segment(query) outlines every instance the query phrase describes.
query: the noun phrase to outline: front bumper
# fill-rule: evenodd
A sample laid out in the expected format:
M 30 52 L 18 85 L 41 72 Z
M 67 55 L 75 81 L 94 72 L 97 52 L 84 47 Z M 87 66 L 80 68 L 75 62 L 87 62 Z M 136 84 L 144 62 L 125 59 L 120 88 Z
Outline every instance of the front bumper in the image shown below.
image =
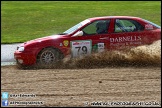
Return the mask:
M 16 60 L 18 64 L 25 65 L 34 65 L 36 62 L 36 56 L 31 52 L 23 52 L 15 51 L 14 56 L 14 57 Z

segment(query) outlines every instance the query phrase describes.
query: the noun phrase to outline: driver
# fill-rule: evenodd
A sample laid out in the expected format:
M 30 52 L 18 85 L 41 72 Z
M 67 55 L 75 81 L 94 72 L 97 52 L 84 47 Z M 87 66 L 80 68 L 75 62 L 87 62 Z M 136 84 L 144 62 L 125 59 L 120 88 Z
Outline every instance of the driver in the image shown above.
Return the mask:
M 101 22 L 97 22 L 96 26 L 97 30 L 96 29 L 97 34 L 102 34 L 107 33 L 107 24 L 103 21 L 99 21 Z

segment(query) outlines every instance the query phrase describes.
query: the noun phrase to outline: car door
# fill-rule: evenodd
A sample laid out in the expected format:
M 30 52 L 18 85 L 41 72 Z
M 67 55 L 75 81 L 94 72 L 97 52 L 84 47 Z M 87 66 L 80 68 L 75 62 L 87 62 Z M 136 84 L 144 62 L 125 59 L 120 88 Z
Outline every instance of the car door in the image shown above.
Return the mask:
M 94 21 L 86 26 L 80 30 L 81 32 L 82 30 L 83 34 L 82 36 L 74 37 L 70 38 L 72 39 L 70 40 L 78 43 L 72 43 L 74 44 L 78 44 L 78 45 L 82 43 L 87 41 L 87 45 L 89 40 L 91 42 L 91 46 L 90 47 L 84 46 L 86 45 L 79 46 L 75 46 L 75 49 L 73 47 L 73 51 L 75 50 L 75 52 L 80 53 L 87 52 L 87 50 L 91 50 L 90 53 L 95 52 L 101 52 L 105 50 L 107 46 L 108 37 L 110 34 L 108 33 L 109 23 L 110 25 L 110 20 L 98 20 Z
M 114 19 L 114 32 L 111 34 L 110 38 L 109 42 L 110 40 L 110 49 L 123 49 L 130 48 L 136 46 L 138 46 L 143 44 L 143 31 L 144 27 L 138 22 L 134 20 L 130 19 L 123 19 L 117 18 L 119 19 Z

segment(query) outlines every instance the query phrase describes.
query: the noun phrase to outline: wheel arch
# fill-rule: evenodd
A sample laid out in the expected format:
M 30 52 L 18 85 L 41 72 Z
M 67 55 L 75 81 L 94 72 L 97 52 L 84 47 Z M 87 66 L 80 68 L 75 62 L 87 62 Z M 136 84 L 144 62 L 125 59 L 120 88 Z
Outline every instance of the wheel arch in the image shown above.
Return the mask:
M 38 59 L 39 56 L 43 50 L 47 48 L 51 48 L 57 50 L 63 57 L 64 59 L 64 55 L 63 52 L 59 49 L 55 47 L 51 46 L 47 46 L 43 48 L 38 51 L 36 55 L 36 59 Z

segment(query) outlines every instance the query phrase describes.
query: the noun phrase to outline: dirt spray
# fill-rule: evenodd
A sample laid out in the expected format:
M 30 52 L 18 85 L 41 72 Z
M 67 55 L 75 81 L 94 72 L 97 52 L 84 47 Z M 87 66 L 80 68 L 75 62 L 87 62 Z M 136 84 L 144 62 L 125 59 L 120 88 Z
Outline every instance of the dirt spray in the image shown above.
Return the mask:
M 63 59 L 63 61 L 58 65 L 53 67 L 58 68 L 95 68 L 112 67 L 117 67 L 122 66 L 126 67 L 131 66 L 141 67 L 148 66 L 161 66 L 161 40 L 157 40 L 159 41 L 155 41 L 153 44 L 140 46 L 125 50 L 121 51 L 116 51 L 118 50 L 112 51 L 107 51 L 100 53 L 96 53 L 89 56 L 87 56 L 80 58 L 76 58 L 72 59 L 68 58 L 69 57 Z

